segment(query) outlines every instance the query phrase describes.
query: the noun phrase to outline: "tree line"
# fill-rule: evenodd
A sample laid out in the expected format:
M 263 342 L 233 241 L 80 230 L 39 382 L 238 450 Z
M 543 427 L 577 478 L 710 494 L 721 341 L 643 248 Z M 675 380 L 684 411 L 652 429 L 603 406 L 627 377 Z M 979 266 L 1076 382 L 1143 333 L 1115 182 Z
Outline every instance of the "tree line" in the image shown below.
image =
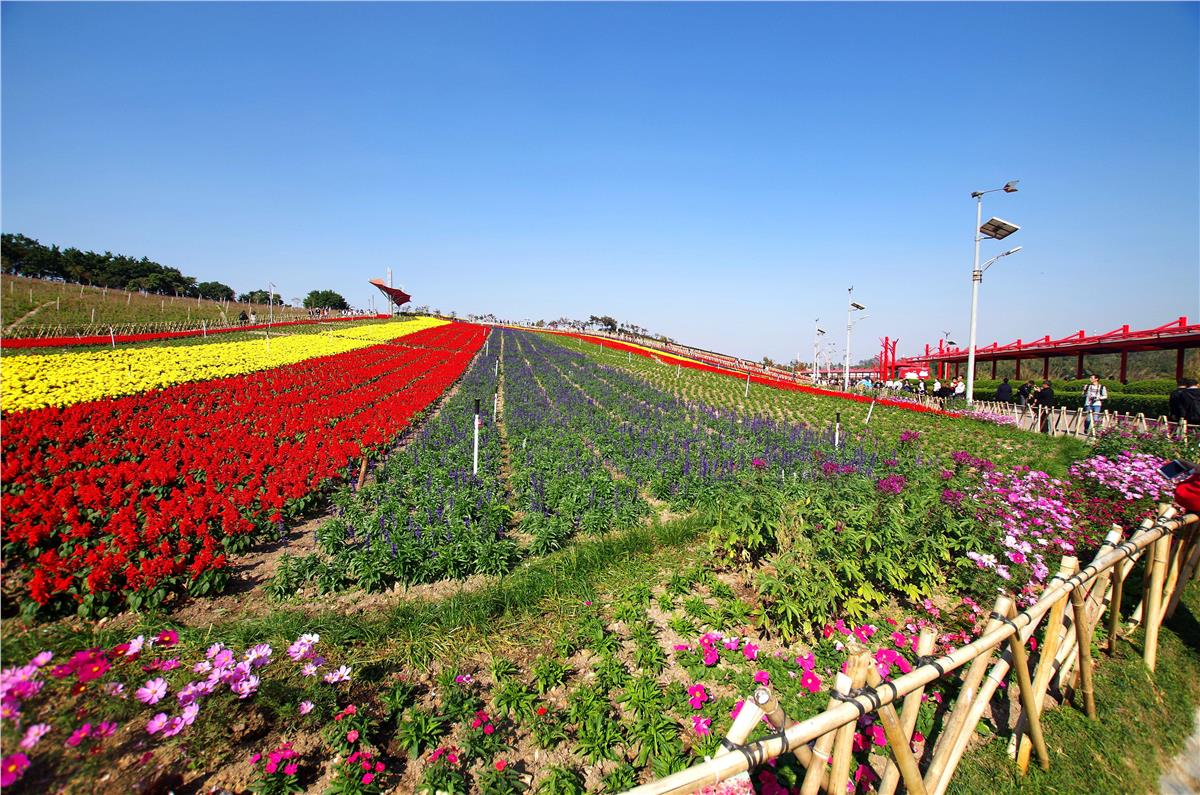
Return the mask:
M 238 295 L 232 287 L 217 281 L 199 281 L 175 268 L 163 265 L 144 256 L 139 259 L 126 255 L 85 251 L 72 247 L 61 249 L 56 245 L 47 246 L 22 234 L 3 233 L 0 237 L 0 268 L 5 274 L 64 281 L 94 286 L 164 295 L 188 296 L 217 301 L 237 300 L 246 303 L 283 305 L 283 301 L 278 293 L 272 294 L 265 290 L 254 290 Z M 304 308 L 326 308 L 341 310 L 350 308 L 344 298 L 333 290 L 313 290 L 303 301 Z

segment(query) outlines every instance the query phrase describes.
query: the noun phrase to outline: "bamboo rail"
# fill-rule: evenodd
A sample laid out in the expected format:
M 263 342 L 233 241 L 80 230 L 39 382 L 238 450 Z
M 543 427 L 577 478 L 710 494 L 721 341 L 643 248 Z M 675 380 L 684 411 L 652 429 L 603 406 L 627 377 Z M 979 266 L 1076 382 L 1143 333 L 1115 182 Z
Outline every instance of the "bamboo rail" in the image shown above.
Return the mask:
M 810 753 L 797 755 L 808 770 L 801 792 L 813 795 L 821 790 L 826 764 L 833 750 L 828 792 L 844 792 L 846 754 L 839 754 L 841 737 L 851 737 L 859 716 L 878 712 L 886 734 L 898 727 L 880 711 L 905 697 L 901 730 L 916 720 L 918 701 L 906 697 L 970 664 L 952 714 L 947 721 L 934 756 L 921 784 L 933 795 L 945 791 L 971 735 L 963 727 L 973 727 L 1012 667 L 1029 736 L 1044 768 L 1050 763 L 1041 734 L 1039 690 L 1050 678 L 1041 671 L 1057 667 L 1061 683 L 1067 661 L 1079 661 L 1085 699 L 1091 691 L 1091 634 L 1106 608 L 1119 614 L 1120 602 L 1111 598 L 1144 549 L 1153 548 L 1148 559 L 1152 571 L 1143 611 L 1147 616 L 1143 659 L 1153 671 L 1160 617 L 1170 608 L 1170 600 L 1192 575 L 1200 557 L 1196 543 L 1200 517 L 1192 513 L 1176 518 L 1172 507 L 1160 504 L 1158 519 L 1145 523 L 1129 539 L 1118 543 L 1119 534 L 1111 534 L 1092 561 L 1072 574 L 1069 563 L 1049 583 L 1036 603 L 1017 614 L 1008 597 L 1001 597 L 984 632 L 972 642 L 918 666 L 898 678 L 859 690 L 850 690 L 856 680 L 871 678 L 869 659 L 854 648 L 846 673 L 838 674 L 835 695 L 824 712 L 800 722 L 789 721 L 775 703 L 767 720 L 783 729 L 764 739 L 738 747 L 738 753 L 725 752 L 683 771 L 629 790 L 630 795 L 679 795 L 719 783 L 774 758 L 817 741 Z M 1031 678 L 1025 645 L 1045 618 L 1048 638 L 1062 637 L 1057 649 L 1042 647 L 1037 673 Z M 1181 544 L 1176 558 L 1180 566 L 1173 592 L 1165 593 L 1171 541 Z M 754 722 L 764 714 L 759 704 L 769 703 L 769 694 L 746 702 L 739 720 L 752 708 Z M 908 763 L 895 746 L 888 770 Z M 1071 627 L 1064 632 L 1055 622 L 1066 623 L 1065 604 L 1072 603 Z M 988 661 L 999 651 L 999 656 L 984 681 Z M 920 792 L 915 784 L 905 784 L 910 792 Z M 1120 573 L 1120 580 L 1108 574 L 1114 570 Z M 889 781 L 903 777 L 894 773 Z

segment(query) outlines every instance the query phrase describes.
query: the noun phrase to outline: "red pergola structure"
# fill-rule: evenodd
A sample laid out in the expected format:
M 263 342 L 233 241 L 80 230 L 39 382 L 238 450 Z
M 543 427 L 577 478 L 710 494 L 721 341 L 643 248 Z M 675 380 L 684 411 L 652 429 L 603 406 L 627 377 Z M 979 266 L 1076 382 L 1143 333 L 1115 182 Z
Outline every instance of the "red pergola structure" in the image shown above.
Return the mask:
M 1189 324 L 1185 315 L 1176 320 L 1152 329 L 1131 330 L 1129 324 L 1104 334 L 1088 336 L 1084 330 L 1060 339 L 1053 339 L 1048 335 L 1033 341 L 1017 340 L 1006 345 L 994 344 L 976 347 L 976 361 L 992 363 L 992 378 L 996 377 L 996 362 L 1011 360 L 1016 362 L 1016 378 L 1021 379 L 1021 362 L 1028 359 L 1043 359 L 1042 378 L 1049 378 L 1050 359 L 1075 356 L 1077 378 L 1084 377 L 1084 357 L 1088 355 L 1120 354 L 1120 382 L 1126 382 L 1128 354 L 1135 352 L 1173 350 L 1177 351 L 1175 373 L 1177 380 L 1183 376 L 1185 350 L 1200 348 L 1200 323 Z M 890 373 L 898 369 L 909 370 L 936 365 L 939 375 L 944 376 L 950 364 L 957 371 L 968 359 L 968 349 L 944 347 L 944 341 L 939 341 L 936 351 L 926 344 L 924 355 L 889 360 Z
M 393 303 L 398 307 L 411 301 L 411 296 L 400 289 L 391 287 L 386 284 L 380 279 L 372 279 L 368 282 L 377 288 Z

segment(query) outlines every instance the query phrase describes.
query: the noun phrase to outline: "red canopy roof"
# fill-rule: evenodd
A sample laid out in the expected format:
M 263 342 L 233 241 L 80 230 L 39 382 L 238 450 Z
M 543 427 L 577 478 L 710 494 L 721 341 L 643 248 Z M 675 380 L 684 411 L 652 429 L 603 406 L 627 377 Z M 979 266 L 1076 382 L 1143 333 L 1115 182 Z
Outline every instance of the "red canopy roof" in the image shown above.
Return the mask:
M 389 287 L 381 279 L 373 279 L 369 282 L 376 287 L 393 301 L 398 307 L 411 301 L 411 296 L 398 288 Z

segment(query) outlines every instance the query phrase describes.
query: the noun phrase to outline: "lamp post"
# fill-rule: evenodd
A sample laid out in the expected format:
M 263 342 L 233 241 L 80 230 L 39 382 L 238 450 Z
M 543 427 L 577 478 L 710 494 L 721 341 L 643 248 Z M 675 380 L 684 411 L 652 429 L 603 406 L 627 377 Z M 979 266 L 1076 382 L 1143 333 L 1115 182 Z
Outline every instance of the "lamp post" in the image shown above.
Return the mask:
M 275 285 L 272 282 L 268 282 L 268 294 L 269 316 L 269 324 L 273 324 L 273 303 Z
M 849 391 L 850 375 L 851 335 L 854 322 L 853 315 L 854 311 L 861 311 L 865 310 L 865 306 L 853 301 L 853 289 L 852 285 L 848 290 L 847 328 L 846 349 L 844 367 L 843 389 Z
M 966 393 L 967 405 L 973 404 L 973 394 L 976 342 L 978 292 L 983 270 L 979 265 L 980 251 L 980 243 L 985 237 L 1000 240 L 1017 231 L 1020 227 L 995 217 L 991 218 L 986 224 L 982 222 L 982 196 L 988 193 L 1001 191 L 1012 194 L 1018 190 L 1016 186 L 1019 180 L 1011 180 L 1000 188 L 972 192 L 971 196 L 977 200 L 977 217 L 974 236 L 974 262 L 972 276 L 972 295 Z M 1020 249 L 1014 249 L 999 256 L 1006 256 Z M 987 263 L 989 265 L 1000 257 L 997 257 Z
M 827 333 L 815 324 L 819 323 L 819 318 L 814 320 L 815 335 L 814 333 L 814 349 L 813 366 L 811 374 L 811 379 L 813 384 L 817 384 L 818 356 L 819 338 Z

